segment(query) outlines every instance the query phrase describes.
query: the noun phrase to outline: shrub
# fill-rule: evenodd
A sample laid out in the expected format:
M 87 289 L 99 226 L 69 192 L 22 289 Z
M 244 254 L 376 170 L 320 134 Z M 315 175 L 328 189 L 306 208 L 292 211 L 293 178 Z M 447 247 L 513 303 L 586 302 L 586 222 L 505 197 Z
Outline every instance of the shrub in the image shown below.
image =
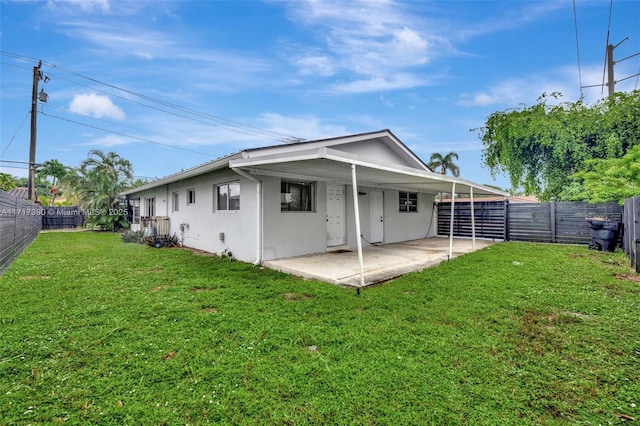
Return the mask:
M 144 231 L 140 230 L 141 231 L 130 231 L 130 230 L 121 234 L 121 241 L 125 243 L 143 243 L 145 242 Z
M 164 247 L 173 247 L 177 245 L 179 241 L 177 236 L 175 234 L 171 236 L 167 235 L 159 236 L 149 236 L 145 237 L 143 242 L 153 247 L 159 248 Z

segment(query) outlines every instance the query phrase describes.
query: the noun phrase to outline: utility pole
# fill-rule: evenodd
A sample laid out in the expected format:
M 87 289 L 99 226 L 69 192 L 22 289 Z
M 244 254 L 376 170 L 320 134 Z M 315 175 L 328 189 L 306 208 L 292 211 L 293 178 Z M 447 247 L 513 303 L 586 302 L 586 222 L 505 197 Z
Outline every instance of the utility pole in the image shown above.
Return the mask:
M 31 132 L 30 139 L 29 162 L 28 187 L 28 194 L 29 200 L 34 202 L 37 201 L 37 193 L 35 187 L 35 176 L 37 129 L 37 111 L 38 99 L 42 102 L 47 102 L 49 96 L 42 90 L 38 94 L 38 89 L 39 81 L 43 79 L 45 84 L 51 79 L 47 76 L 44 76 L 41 70 L 42 65 L 42 61 L 39 61 L 38 65 L 34 66 L 33 70 L 31 118 Z
M 615 46 L 610 44 L 607 45 L 606 53 L 607 59 L 607 76 L 608 96 L 613 98 L 615 91 L 615 84 L 636 76 L 640 75 L 640 73 L 635 74 L 621 79 L 616 81 L 614 77 L 614 65 L 621 62 L 636 56 L 640 55 L 640 52 L 631 55 L 623 58 L 617 61 L 614 61 L 614 57 L 613 55 L 614 49 L 624 42 L 630 40 L 627 36 L 626 38 L 616 45 Z
M 34 202 L 37 200 L 37 194 L 35 188 L 35 167 L 36 151 L 37 129 L 37 114 L 38 92 L 38 84 L 42 76 L 41 70 L 42 62 L 39 61 L 38 65 L 33 67 L 33 75 L 31 115 L 31 134 L 30 138 L 29 161 L 28 188 L 28 199 Z
M 631 55 L 615 61 L 614 58 L 614 50 L 622 43 L 629 40 L 628 36 L 616 45 L 608 44 L 607 43 L 606 52 L 607 83 L 604 83 L 604 75 L 603 78 L 603 84 L 581 86 L 580 89 L 592 87 L 603 87 L 606 85 L 608 88 L 608 96 L 613 98 L 615 91 L 615 84 L 637 76 L 640 75 L 640 72 L 616 81 L 614 75 L 614 66 L 618 63 L 634 57 L 640 55 L 640 52 Z
M 606 49 L 607 57 L 607 75 L 608 79 L 607 83 L 608 89 L 608 96 L 613 97 L 615 90 L 614 70 L 614 66 L 615 62 L 614 61 L 613 52 L 615 47 L 611 44 L 608 44 Z

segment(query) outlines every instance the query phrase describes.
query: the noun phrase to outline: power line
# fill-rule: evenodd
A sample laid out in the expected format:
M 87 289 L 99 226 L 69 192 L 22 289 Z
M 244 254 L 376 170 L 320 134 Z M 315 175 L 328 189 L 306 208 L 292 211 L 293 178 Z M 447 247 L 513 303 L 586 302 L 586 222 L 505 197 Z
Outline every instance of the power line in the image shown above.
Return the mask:
M 17 135 L 30 113 L 30 111 L 28 110 L 25 116 L 7 145 L 0 155 L 0 157 L 4 154 L 11 145 Z
M 580 51 L 579 47 L 578 26 L 577 19 L 576 4 L 576 0 L 573 0 L 574 23 L 576 40 L 577 59 L 578 63 L 579 84 L 580 88 L 581 97 L 583 96 L 582 87 L 581 72 Z
M 299 142 L 305 140 L 302 138 L 284 134 L 269 130 L 263 129 L 253 126 L 239 123 L 234 121 L 179 105 L 136 92 L 108 83 L 98 80 L 48 62 L 42 61 L 43 65 L 53 69 L 61 71 L 119 91 L 184 113 L 180 114 L 147 104 L 122 96 L 73 81 L 52 73 L 57 78 L 113 96 L 138 105 L 183 118 L 250 136 L 273 140 L 284 143 Z M 30 61 L 37 61 L 37 59 L 26 56 L 0 50 L 0 54 L 16 59 Z M 195 116 L 201 118 L 196 120 Z
M 73 120 L 67 118 L 54 115 L 43 112 L 40 112 L 40 114 L 50 117 L 58 119 L 76 124 L 95 129 L 106 132 L 111 133 L 129 138 L 170 148 L 177 149 L 211 157 L 214 157 L 214 155 L 181 147 L 177 147 L 172 145 L 166 144 L 148 139 L 140 137 L 129 135 L 111 130 Z
M 605 47 L 605 56 L 603 68 L 603 73 L 601 89 L 601 97 L 603 94 L 605 83 L 604 84 L 605 79 L 605 75 L 607 67 L 608 59 L 607 61 L 608 55 L 608 50 L 610 34 L 611 20 L 612 14 L 613 0 L 610 0 L 610 4 L 608 22 L 607 33 Z

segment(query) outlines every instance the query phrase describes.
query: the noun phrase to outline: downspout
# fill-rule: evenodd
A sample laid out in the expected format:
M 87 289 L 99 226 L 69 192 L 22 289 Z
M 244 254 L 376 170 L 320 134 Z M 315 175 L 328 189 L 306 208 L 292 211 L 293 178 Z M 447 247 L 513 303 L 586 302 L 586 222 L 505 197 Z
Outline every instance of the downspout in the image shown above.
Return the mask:
M 352 178 L 352 184 L 354 207 L 355 223 L 356 227 L 357 239 L 357 246 L 358 256 L 360 275 L 360 281 L 359 286 L 357 289 L 357 294 L 360 295 L 360 288 L 364 286 L 364 268 L 362 248 L 360 220 L 359 209 L 358 193 L 356 173 L 356 167 L 354 163 L 351 164 Z
M 455 194 L 456 182 L 453 182 L 452 186 L 451 199 L 451 209 L 450 226 L 449 245 L 449 249 L 448 260 L 452 260 L 453 244 L 453 234 L 454 220 L 454 216 L 455 210 L 454 212 L 455 202 Z
M 262 185 L 262 181 L 241 169 L 232 167 L 231 169 L 238 174 L 256 183 L 256 259 L 253 263 L 254 266 L 258 266 L 262 264 L 263 258 L 263 208 Z

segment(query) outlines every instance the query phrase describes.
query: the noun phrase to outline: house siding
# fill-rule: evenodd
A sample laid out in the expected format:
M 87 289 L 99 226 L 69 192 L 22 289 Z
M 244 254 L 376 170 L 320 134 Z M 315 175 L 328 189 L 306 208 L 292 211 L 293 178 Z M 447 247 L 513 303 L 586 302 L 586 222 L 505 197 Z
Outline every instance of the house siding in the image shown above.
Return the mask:
M 436 224 L 430 225 L 434 219 L 434 210 L 435 194 L 418 193 L 418 211 L 411 213 L 403 213 L 399 211 L 399 190 L 383 190 L 383 204 L 384 238 L 383 243 L 387 244 L 424 238 L 436 235 L 437 229 Z M 347 226 L 347 245 L 354 249 L 357 245 L 357 235 L 355 231 L 355 218 L 351 185 L 347 187 L 347 210 L 346 214 Z M 370 203 L 367 195 L 360 195 L 359 204 L 361 231 L 366 240 L 371 225 L 370 220 Z M 368 194 L 369 191 L 380 190 L 375 188 L 359 187 L 359 192 Z M 362 240 L 363 247 L 369 245 L 368 241 Z
M 153 196 L 156 201 L 155 215 L 170 217 L 170 233 L 176 235 L 184 246 L 219 254 L 226 250 L 231 251 L 236 258 L 243 261 L 266 260 L 319 253 L 327 250 L 329 219 L 332 245 L 341 246 L 340 225 L 344 223 L 344 243 L 352 249 L 356 248 L 360 237 L 356 232 L 353 195 L 350 176 L 346 167 L 332 169 L 340 171 L 336 176 L 330 175 L 331 169 L 315 173 L 320 180 L 315 181 L 315 195 L 313 212 L 281 212 L 281 176 L 296 176 L 303 182 L 305 176 L 314 176 L 306 169 L 309 165 L 316 167 L 323 162 L 319 149 L 327 148 L 343 162 L 356 158 L 366 163 L 383 166 L 394 165 L 425 171 L 426 166 L 388 131 L 378 133 L 349 136 L 342 138 L 243 151 L 170 176 L 136 190 L 126 191 L 129 197 L 141 199 L 141 215 L 146 216 L 146 199 Z M 437 234 L 434 209 L 435 194 L 417 193 L 417 212 L 399 212 L 399 190 L 389 188 L 389 184 L 370 177 L 369 186 L 358 186 L 358 201 L 363 245 L 380 242 L 387 244 L 429 237 Z M 215 208 L 217 184 L 240 182 L 240 208 L 236 211 L 221 211 Z M 344 182 L 344 217 L 340 222 L 339 191 L 332 191 L 331 204 L 331 215 L 327 215 L 327 182 Z M 195 191 L 195 202 L 187 204 L 187 190 Z M 305 163 L 305 156 L 314 149 L 318 150 L 310 163 Z M 174 193 L 178 198 L 179 209 L 173 209 Z M 252 179 L 245 173 L 265 173 Z M 229 168 L 229 164 L 242 168 L 237 172 Z M 132 225 L 132 229 L 139 229 L 141 225 Z M 367 174 L 376 168 L 368 167 Z M 273 168 L 260 166 L 273 164 Z M 408 183 L 407 187 L 417 188 Z

